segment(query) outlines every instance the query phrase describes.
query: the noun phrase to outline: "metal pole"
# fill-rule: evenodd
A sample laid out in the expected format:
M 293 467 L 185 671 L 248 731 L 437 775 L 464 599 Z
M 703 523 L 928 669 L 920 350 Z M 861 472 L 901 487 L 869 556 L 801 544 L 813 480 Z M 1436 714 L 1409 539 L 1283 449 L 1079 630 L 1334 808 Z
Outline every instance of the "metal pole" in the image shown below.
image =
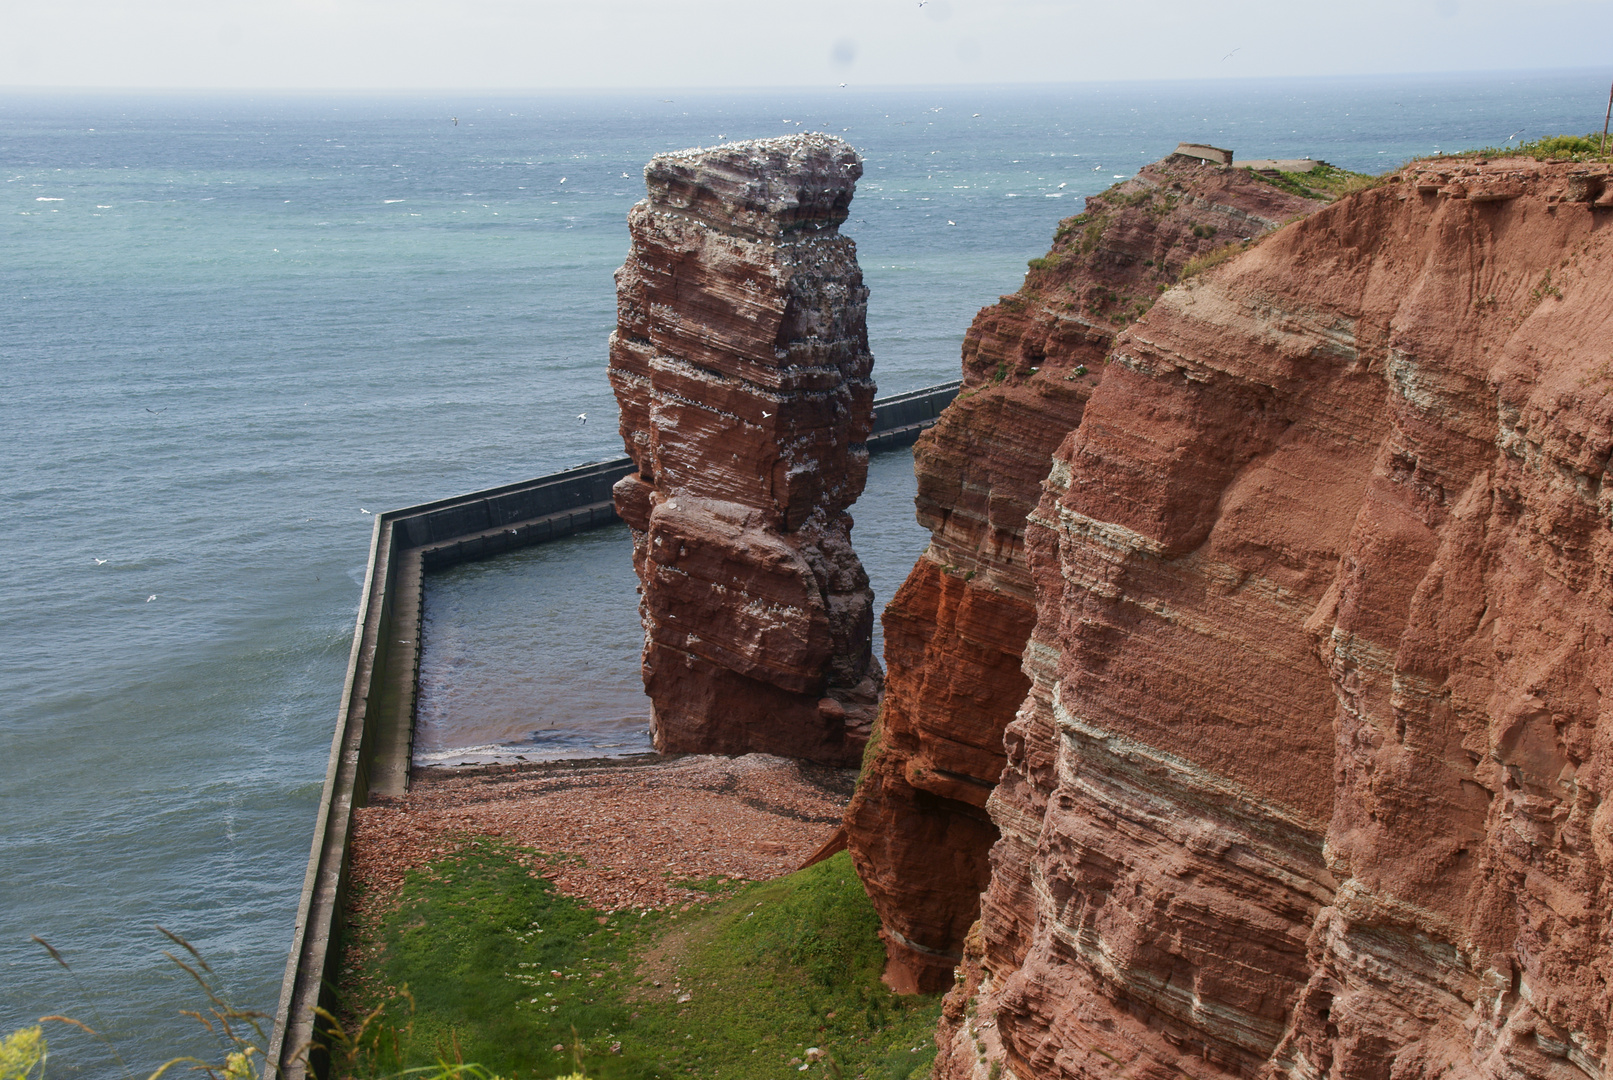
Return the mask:
M 1608 109 L 1604 119 L 1604 130 L 1602 135 L 1601 146 L 1599 152 L 1599 156 L 1606 156 L 1606 146 L 1610 120 L 1613 120 L 1613 85 L 1610 85 L 1610 91 Z

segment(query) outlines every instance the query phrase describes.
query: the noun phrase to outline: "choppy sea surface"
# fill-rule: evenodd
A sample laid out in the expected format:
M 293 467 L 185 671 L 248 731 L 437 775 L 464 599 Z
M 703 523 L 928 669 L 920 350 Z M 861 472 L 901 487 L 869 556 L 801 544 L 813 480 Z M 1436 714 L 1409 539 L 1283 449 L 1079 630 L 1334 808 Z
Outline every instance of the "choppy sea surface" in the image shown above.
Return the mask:
M 628 208 L 642 193 L 642 164 L 655 152 L 817 128 L 845 135 L 866 156 L 850 223 L 870 289 L 870 335 L 882 394 L 955 378 L 961 337 L 975 311 L 1019 285 L 1028 258 L 1045 253 L 1054 225 L 1094 193 L 1188 139 L 1233 147 L 1240 157 L 1312 157 L 1375 172 L 1418 155 L 1594 127 L 1606 98 L 1601 73 L 1577 73 L 881 91 L 346 97 L 0 93 L 0 603 L 0 1031 L 61 1011 L 106 1032 L 140 1075 L 177 1053 L 209 1054 L 210 1043 L 178 1010 L 200 1004 L 185 975 L 162 960 L 158 922 L 195 942 L 238 1003 L 273 1010 L 292 928 L 375 510 L 442 497 L 620 454 L 603 364 Z M 564 621 L 569 646 L 610 641 L 609 691 L 631 706 L 635 625 L 624 543 L 607 532 L 465 569 L 432 586 L 436 699 L 470 685 L 559 692 L 543 723 L 564 726 L 569 707 L 604 694 L 558 652 L 496 620 Z M 882 604 L 924 542 L 910 518 L 901 456 L 875 460 L 883 480 L 856 509 L 857 539 Z M 59 1030 L 51 1066 L 58 1075 L 124 1075 L 108 1052 Z M 571 578 L 613 581 L 572 600 L 549 592 L 558 558 Z M 28 939 L 37 933 L 65 952 L 71 976 Z

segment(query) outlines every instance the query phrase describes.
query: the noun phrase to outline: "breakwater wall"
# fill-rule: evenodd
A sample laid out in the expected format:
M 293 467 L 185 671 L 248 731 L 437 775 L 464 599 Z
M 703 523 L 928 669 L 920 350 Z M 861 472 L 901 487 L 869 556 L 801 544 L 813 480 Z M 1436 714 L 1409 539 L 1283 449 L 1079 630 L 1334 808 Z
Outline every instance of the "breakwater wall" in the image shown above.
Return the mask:
M 287 1080 L 326 1075 L 325 1062 L 314 1046 L 316 1006 L 334 1011 L 352 812 L 373 798 L 401 796 L 408 789 L 425 573 L 619 522 L 612 500 L 611 485 L 634 469 L 631 459 L 622 457 L 512 484 L 377 514 L 363 589 L 284 981 L 267 1053 L 268 1065 Z M 911 445 L 958 393 L 960 383 L 952 382 L 874 401 L 875 423 L 867 443 L 872 453 Z

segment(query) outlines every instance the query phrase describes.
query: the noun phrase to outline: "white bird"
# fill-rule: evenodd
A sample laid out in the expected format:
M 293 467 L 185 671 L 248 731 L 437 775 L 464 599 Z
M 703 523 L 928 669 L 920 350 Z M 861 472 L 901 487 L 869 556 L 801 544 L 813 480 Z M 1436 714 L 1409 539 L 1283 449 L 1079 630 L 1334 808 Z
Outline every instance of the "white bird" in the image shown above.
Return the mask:
M 955 221 L 949 219 L 946 224 L 949 226 L 954 226 L 956 225 Z
M 579 413 L 576 418 L 584 424 L 586 424 L 587 420 L 587 413 Z
M 458 127 L 459 122 L 456 116 L 451 118 L 453 125 Z
M 95 558 L 93 562 L 97 565 L 102 565 L 109 561 L 105 559 Z
M 766 411 L 762 411 L 761 415 L 763 419 L 768 418 L 773 415 Z
M 567 178 L 565 177 L 561 177 L 559 182 L 562 183 L 562 184 L 566 182 Z
M 149 603 L 156 600 L 158 598 L 157 594 L 150 594 L 145 602 Z
M 370 514 L 374 513 L 364 508 L 360 508 L 362 514 L 370 515 Z
M 1223 62 L 1226 60 L 1231 58 L 1236 52 L 1241 51 L 1241 47 L 1235 48 L 1223 57 Z
M 843 82 L 839 84 L 840 88 L 845 88 L 847 84 Z
M 629 173 L 625 172 L 621 173 L 622 178 L 630 178 Z

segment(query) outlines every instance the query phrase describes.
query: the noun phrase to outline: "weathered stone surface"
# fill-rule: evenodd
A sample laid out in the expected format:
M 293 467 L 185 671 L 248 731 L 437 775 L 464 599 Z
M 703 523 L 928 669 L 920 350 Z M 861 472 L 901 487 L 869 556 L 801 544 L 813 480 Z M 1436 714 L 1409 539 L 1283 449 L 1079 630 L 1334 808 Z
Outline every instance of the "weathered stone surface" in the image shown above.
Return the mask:
M 1292 195 L 1253 175 L 1173 155 L 1089 201 L 1083 214 L 1061 223 L 1048 257 L 1034 261 L 1022 290 L 980 313 L 966 336 L 963 352 L 964 391 L 915 449 L 919 518 L 933 533 L 931 545 L 884 613 L 887 678 L 879 752 L 867 770 L 847 818 L 853 856 L 880 913 L 890 959 L 886 980 L 899 990 L 940 989 L 948 984 L 989 874 L 987 854 L 998 833 L 983 808 L 1004 767 L 1003 733 L 1027 694 L 1021 658 L 1035 618 L 1034 596 L 1024 548 L 1026 515 L 1037 505 L 1052 453 L 1080 420 L 1116 333 L 1138 316 L 1193 256 L 1250 237 L 1323 204 Z
M 865 485 L 874 388 L 866 329 L 866 298 L 852 240 L 838 234 L 862 168 L 857 154 L 840 139 L 813 133 L 658 156 L 645 170 L 649 196 L 628 214 L 633 249 L 617 276 L 619 321 L 610 343 L 610 379 L 620 403 L 623 440 L 639 469 L 615 487 L 617 510 L 632 529 L 646 638 L 643 666 L 657 748 L 665 752 L 774 753 L 845 765 L 859 759 L 880 692 L 881 670 L 870 654 L 872 593 L 850 541 L 850 506 Z
M 1613 913 L 1613 650 L 1613 218 L 1594 204 L 1608 185 L 1608 167 L 1509 161 L 1419 167 L 1296 222 L 1235 259 L 1170 291 L 1113 343 L 1107 373 L 1057 452 L 1025 534 L 1037 616 L 1024 661 L 1032 686 L 1007 734 L 1008 768 L 986 807 L 1000 832 L 977 936 L 943 1021 L 938 1076 L 1077 1077 L 1599 1078 L 1607 1072 Z

